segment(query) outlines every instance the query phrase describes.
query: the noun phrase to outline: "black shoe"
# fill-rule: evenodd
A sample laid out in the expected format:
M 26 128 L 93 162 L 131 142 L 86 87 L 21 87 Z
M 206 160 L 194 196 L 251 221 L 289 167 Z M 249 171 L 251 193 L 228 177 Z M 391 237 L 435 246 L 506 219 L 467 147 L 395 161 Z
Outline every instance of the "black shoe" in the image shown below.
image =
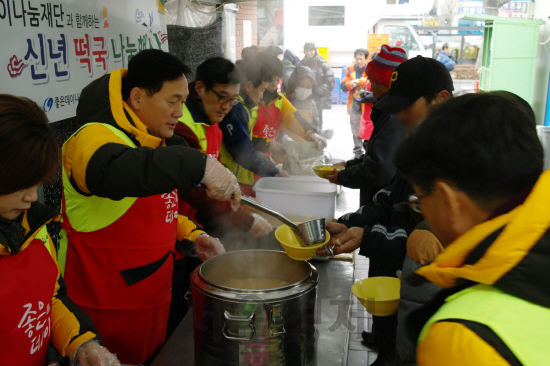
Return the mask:
M 375 333 L 366 331 L 362 331 L 361 335 L 365 343 L 369 344 L 373 344 L 377 343 L 377 338 L 375 335 Z
M 386 353 L 384 350 L 379 350 L 377 358 L 375 360 L 370 366 L 394 366 L 395 362 L 395 349 L 392 350 Z

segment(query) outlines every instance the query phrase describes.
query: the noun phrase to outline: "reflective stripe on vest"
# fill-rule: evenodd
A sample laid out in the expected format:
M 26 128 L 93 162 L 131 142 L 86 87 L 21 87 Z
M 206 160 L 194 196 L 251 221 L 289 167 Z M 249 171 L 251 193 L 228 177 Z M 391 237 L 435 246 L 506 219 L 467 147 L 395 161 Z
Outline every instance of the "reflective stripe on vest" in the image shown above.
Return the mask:
M 550 364 L 550 356 L 546 348 L 548 343 L 548 331 L 547 327 L 550 323 L 550 309 L 505 293 L 491 286 L 480 284 L 466 289 L 448 297 L 445 303 L 427 322 L 420 333 L 419 343 L 425 338 L 430 327 L 436 322 L 451 319 L 461 319 L 476 322 L 488 326 L 506 345 L 523 365 L 530 366 Z
M 207 143 L 204 126 L 208 127 L 209 125 L 199 122 L 195 122 L 193 118 L 191 113 L 187 107 L 187 106 L 184 102 L 182 111 L 184 115 L 178 120 L 188 126 L 195 134 L 197 137 L 202 150 L 206 152 L 207 148 Z
M 244 168 L 234 161 L 232 157 L 224 143 L 222 143 L 220 150 L 221 162 L 231 171 L 235 174 L 240 184 L 254 185 L 254 177 L 252 172 Z M 256 106 L 250 110 L 245 106 L 245 108 L 248 113 L 249 118 L 248 123 L 249 138 L 252 142 L 253 135 L 252 132 L 257 122 L 258 114 L 258 106 Z
M 64 164 L 62 164 L 62 168 L 63 190 L 65 211 L 70 220 L 71 227 L 79 232 L 92 232 L 110 225 L 124 215 L 127 211 L 136 201 L 138 197 L 127 197 L 117 201 L 92 195 L 87 197 L 82 195 L 77 192 L 69 181 Z M 67 249 L 68 244 L 66 232 L 63 228 L 60 233 L 58 256 L 58 262 L 60 266 L 62 274 L 64 275 Z M 124 141 L 129 146 L 135 148 L 136 146 L 129 137 L 119 130 L 114 127 L 107 124 L 101 124 L 110 130 L 118 137 Z M 79 131 L 87 126 L 98 123 L 88 123 L 77 130 L 71 137 L 75 136 Z M 91 218 L 89 214 L 91 208 L 95 214 Z M 65 144 L 63 148 L 62 156 L 65 156 Z

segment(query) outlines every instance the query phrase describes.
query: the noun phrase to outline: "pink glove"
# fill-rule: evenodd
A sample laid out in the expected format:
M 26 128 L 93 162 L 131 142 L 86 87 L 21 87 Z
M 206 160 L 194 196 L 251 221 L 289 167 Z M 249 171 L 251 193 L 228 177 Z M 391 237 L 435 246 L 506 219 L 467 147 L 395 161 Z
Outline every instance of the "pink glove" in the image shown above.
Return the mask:
M 206 234 L 202 234 L 195 240 L 195 253 L 201 260 L 205 261 L 210 258 L 215 256 L 226 252 L 224 247 L 218 239 L 210 236 Z
M 273 226 L 266 220 L 263 217 L 256 213 L 251 213 L 254 218 L 254 220 L 252 226 L 249 231 L 249 232 L 253 237 L 257 238 L 262 237 L 267 235 L 273 230 Z
M 104 347 L 94 340 L 90 340 L 81 344 L 77 349 L 74 356 L 71 360 L 71 366 L 119 366 L 121 365 L 115 354 L 111 353 Z
M 217 200 L 226 201 L 233 200 L 237 207 L 240 202 L 241 192 L 236 176 L 210 155 L 207 158 L 204 176 L 200 183 L 206 186 L 207 194 L 211 197 Z

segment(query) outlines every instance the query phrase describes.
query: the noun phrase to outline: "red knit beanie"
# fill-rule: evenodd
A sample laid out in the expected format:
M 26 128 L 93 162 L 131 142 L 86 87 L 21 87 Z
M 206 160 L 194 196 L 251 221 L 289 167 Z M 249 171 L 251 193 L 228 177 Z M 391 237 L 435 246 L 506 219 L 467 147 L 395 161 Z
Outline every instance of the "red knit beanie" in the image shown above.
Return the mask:
M 380 51 L 373 60 L 368 63 L 365 72 L 370 80 L 389 87 L 392 74 L 396 67 L 403 62 L 407 60 L 407 55 L 404 49 L 396 47 L 391 47 L 387 45 L 382 45 Z

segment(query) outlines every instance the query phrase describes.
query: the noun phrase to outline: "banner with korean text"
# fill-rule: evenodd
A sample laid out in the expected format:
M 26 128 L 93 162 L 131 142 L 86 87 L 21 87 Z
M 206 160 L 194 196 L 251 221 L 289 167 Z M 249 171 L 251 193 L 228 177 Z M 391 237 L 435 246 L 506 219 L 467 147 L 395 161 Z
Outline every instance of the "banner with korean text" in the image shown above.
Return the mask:
M 74 117 L 81 90 L 93 80 L 113 70 L 127 67 L 129 59 L 139 51 L 152 48 L 168 50 L 164 0 L 119 0 L 115 1 L 103 0 L 0 0 L 0 93 L 11 94 L 30 98 L 43 108 L 51 122 Z

